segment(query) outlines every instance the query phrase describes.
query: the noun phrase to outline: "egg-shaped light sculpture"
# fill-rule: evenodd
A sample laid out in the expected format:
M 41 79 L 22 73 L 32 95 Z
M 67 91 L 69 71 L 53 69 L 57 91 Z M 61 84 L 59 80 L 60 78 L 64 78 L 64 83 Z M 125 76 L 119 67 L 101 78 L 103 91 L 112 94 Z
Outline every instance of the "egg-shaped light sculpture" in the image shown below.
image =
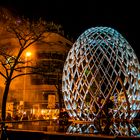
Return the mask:
M 130 136 L 139 137 L 140 132 L 139 131 L 138 127 L 136 127 L 133 123 L 121 122 L 113 122 L 110 126 L 104 125 L 106 126 L 102 125 L 102 128 L 101 126 L 100 128 L 98 123 L 73 123 L 70 125 L 69 126 L 67 130 L 67 133 L 72 133 L 89 134 L 102 134 L 100 133 L 104 134 L 105 137 L 107 135 L 112 136 Z M 129 140 L 129 137 L 128 138 Z
M 99 118 L 104 117 L 106 118 L 111 117 L 115 119 L 128 119 L 130 120 L 136 117 L 137 112 L 140 108 L 140 82 L 139 63 L 136 55 L 133 49 L 123 36 L 120 33 L 113 29 L 108 27 L 95 27 L 87 30 L 81 35 L 73 45 L 69 52 L 63 68 L 62 86 L 62 90 L 64 99 L 64 103 L 67 110 L 70 116 L 77 120 L 81 120 L 92 121 Z

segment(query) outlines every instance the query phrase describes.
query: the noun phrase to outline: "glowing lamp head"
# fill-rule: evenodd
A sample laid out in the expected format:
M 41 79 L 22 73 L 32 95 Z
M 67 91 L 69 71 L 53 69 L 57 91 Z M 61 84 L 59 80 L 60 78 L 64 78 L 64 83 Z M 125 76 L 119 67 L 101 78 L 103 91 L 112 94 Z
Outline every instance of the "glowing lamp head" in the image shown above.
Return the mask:
M 26 52 L 26 57 L 30 57 L 31 56 L 31 52 Z

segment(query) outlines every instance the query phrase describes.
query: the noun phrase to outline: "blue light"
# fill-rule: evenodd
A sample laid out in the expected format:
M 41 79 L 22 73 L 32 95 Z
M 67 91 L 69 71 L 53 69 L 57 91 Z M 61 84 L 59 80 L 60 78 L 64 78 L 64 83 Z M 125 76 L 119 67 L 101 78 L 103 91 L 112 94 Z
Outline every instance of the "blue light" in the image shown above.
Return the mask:
M 140 66 L 136 55 L 134 51 L 130 45 L 126 40 L 120 33 L 113 29 L 108 27 L 95 27 L 87 30 L 82 34 L 81 34 L 77 40 L 73 45 L 68 54 L 63 70 L 63 75 L 62 82 L 63 80 L 62 89 L 64 100 L 65 106 L 69 109 L 68 112 L 73 115 L 74 119 L 79 120 L 79 118 L 82 120 L 93 121 L 103 115 L 107 118 L 109 113 L 105 109 L 108 102 L 113 102 L 113 106 L 110 107 L 111 112 L 114 119 L 124 119 L 128 118 L 131 120 L 136 116 L 137 112 L 140 108 L 140 72 Z M 97 99 L 102 98 L 101 102 L 99 104 Z M 76 113 L 74 110 L 77 110 L 77 115 Z M 74 78 L 78 76 L 78 78 Z M 67 94 L 67 98 L 65 97 Z

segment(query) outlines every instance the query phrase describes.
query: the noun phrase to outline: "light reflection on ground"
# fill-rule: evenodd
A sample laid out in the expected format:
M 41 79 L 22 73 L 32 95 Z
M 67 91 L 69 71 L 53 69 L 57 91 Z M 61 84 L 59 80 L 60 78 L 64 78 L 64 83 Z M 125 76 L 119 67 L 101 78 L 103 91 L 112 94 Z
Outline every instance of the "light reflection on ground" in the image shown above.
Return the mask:
M 27 131 L 37 131 L 52 132 L 71 134 L 98 134 L 112 136 L 135 136 L 140 137 L 140 122 L 135 123 L 125 123 L 121 122 L 117 123 L 114 122 L 109 124 L 110 125 L 105 124 L 101 126 L 99 123 L 93 123 L 95 124 L 87 123 L 71 123 L 66 126 L 67 125 L 59 125 L 59 121 L 57 120 L 50 120 L 46 121 L 29 121 L 14 123 L 9 123 L 5 124 L 8 125 L 8 129 L 10 130 Z

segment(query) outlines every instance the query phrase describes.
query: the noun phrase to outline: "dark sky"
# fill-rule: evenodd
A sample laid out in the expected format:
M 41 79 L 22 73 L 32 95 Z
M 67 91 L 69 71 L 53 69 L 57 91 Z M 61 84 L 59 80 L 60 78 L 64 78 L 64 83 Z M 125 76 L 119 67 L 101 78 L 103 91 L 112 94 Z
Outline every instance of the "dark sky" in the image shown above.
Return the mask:
M 50 20 L 62 25 L 65 31 L 65 33 L 70 35 L 76 40 L 80 34 L 84 32 L 87 29 L 91 27 L 100 26 L 106 26 L 111 27 L 115 29 L 123 35 L 130 44 L 135 51 L 140 60 L 139 50 L 140 52 L 139 39 L 139 32 L 140 8 L 138 2 L 136 4 L 136 0 L 119 0 L 114 0 L 110 1 L 106 0 L 56 0 L 3 0 L 5 1 L 1 4 L 3 5 L 13 9 L 17 11 L 18 13 L 19 14 L 34 18 L 44 17 L 46 20 Z

